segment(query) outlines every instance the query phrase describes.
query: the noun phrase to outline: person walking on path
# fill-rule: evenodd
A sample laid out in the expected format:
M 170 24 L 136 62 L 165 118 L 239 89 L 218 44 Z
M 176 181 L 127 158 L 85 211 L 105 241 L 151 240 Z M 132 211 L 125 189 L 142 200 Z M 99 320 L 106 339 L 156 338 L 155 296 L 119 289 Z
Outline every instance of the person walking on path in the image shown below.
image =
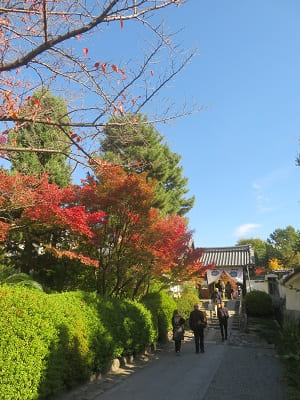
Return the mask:
M 233 291 L 232 287 L 229 281 L 226 284 L 225 288 L 226 296 L 228 299 L 232 299 L 232 295 Z
M 221 296 L 218 289 L 219 288 L 215 288 L 215 289 L 211 296 L 211 301 L 212 301 L 215 313 L 216 318 L 217 316 L 217 314 L 218 304 L 221 303 Z
M 190 314 L 189 321 L 189 325 L 194 334 L 196 353 L 200 353 L 198 352 L 204 353 L 204 329 L 207 325 L 207 320 L 206 313 L 199 310 L 199 306 L 200 305 L 196 304 L 194 305 L 194 309 Z
M 173 339 L 175 343 L 175 351 L 177 354 L 180 353 L 181 347 L 181 341 L 184 340 L 184 328 L 185 320 L 180 314 L 178 310 L 174 310 L 172 319 L 173 333 Z
M 227 340 L 227 331 L 228 321 L 229 315 L 228 310 L 225 306 L 224 302 L 223 301 L 219 304 L 218 313 L 218 318 L 221 332 L 222 340 L 222 341 Z

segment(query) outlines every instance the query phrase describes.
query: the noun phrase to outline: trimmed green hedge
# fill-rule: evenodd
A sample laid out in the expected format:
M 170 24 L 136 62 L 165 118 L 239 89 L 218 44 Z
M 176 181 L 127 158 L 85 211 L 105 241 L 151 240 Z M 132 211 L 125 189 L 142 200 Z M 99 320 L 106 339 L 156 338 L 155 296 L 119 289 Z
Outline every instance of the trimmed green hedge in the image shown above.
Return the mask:
M 186 321 L 186 326 L 188 326 L 188 322 L 191 311 L 193 311 L 194 307 L 195 304 L 199 304 L 200 301 L 198 296 L 194 293 L 190 291 L 186 291 L 188 292 L 183 292 L 180 298 L 176 299 L 177 307 L 177 308 L 182 316 Z
M 138 303 L 126 300 L 115 300 L 102 299 L 95 295 L 79 292 L 73 292 L 48 295 L 42 292 L 18 286 L 0 286 L 0 326 L 1 330 L 0 347 L 0 400 L 25 400 L 41 399 L 87 379 L 91 373 L 104 370 L 113 358 L 141 350 L 153 341 L 155 332 L 152 325 L 150 312 Z
M 271 297 L 266 293 L 262 291 L 255 290 L 246 294 L 244 298 L 247 314 L 251 315 L 252 316 L 267 316 L 272 315 L 273 312 L 272 301 Z
M 175 301 L 168 293 L 163 291 L 151 293 L 143 297 L 141 301 L 147 309 L 149 309 L 152 315 L 152 320 L 154 327 L 156 331 L 156 339 L 162 343 L 166 343 L 168 339 L 168 332 L 172 327 L 171 321 L 174 310 L 177 309 L 177 305 Z

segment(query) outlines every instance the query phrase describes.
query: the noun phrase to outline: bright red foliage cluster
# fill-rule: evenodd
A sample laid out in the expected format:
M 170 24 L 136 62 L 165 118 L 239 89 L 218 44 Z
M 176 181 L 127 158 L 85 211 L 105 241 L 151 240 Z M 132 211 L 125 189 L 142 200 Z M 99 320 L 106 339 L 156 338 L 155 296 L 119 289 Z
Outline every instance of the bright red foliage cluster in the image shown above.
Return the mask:
M 106 214 L 102 212 L 90 213 L 86 212 L 84 206 L 79 206 L 71 207 L 66 205 L 76 199 L 73 188 L 60 188 L 55 184 L 50 184 L 46 175 L 41 178 L 19 174 L 11 176 L 0 172 L 0 238 L 5 239 L 10 227 L 16 229 L 19 224 L 23 224 L 27 220 L 41 224 L 44 223 L 62 228 L 69 229 L 79 234 L 91 238 L 94 234 L 91 229 L 91 225 L 105 222 Z

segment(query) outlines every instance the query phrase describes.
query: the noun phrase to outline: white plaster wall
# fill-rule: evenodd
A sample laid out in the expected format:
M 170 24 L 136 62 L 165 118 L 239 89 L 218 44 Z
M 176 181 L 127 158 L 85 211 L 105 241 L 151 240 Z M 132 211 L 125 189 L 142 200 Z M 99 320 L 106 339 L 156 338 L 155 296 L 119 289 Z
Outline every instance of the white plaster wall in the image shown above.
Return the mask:
M 251 284 L 251 290 L 257 290 L 262 291 L 268 293 L 268 287 L 267 282 L 264 281 L 260 281 L 250 280 L 250 284 L 249 286 L 249 281 L 247 281 L 247 292 L 249 292 L 249 287 Z
M 300 277 L 298 273 L 294 278 L 295 279 L 291 279 L 287 282 L 286 293 L 286 309 L 289 310 L 293 310 L 300 311 L 300 291 L 297 291 L 289 288 L 288 286 L 291 285 L 295 288 L 299 290 L 300 290 Z
M 286 290 L 286 309 L 289 310 L 295 310 L 300 311 L 300 292 L 296 292 L 295 290 L 287 289 Z

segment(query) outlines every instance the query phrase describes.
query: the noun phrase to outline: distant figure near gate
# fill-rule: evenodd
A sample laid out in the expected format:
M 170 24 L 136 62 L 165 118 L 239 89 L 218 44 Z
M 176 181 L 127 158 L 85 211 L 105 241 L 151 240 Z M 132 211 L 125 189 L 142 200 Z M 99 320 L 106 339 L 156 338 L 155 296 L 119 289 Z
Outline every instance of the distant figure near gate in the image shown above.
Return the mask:
M 219 291 L 217 287 L 212 294 L 211 297 L 211 301 L 212 301 L 215 313 L 216 318 L 217 316 L 217 314 L 218 304 L 221 303 L 221 294 L 220 296 Z
M 233 298 L 232 294 L 233 296 L 233 290 L 231 285 L 229 281 L 226 283 L 225 290 L 226 296 L 228 299 L 232 299 Z

